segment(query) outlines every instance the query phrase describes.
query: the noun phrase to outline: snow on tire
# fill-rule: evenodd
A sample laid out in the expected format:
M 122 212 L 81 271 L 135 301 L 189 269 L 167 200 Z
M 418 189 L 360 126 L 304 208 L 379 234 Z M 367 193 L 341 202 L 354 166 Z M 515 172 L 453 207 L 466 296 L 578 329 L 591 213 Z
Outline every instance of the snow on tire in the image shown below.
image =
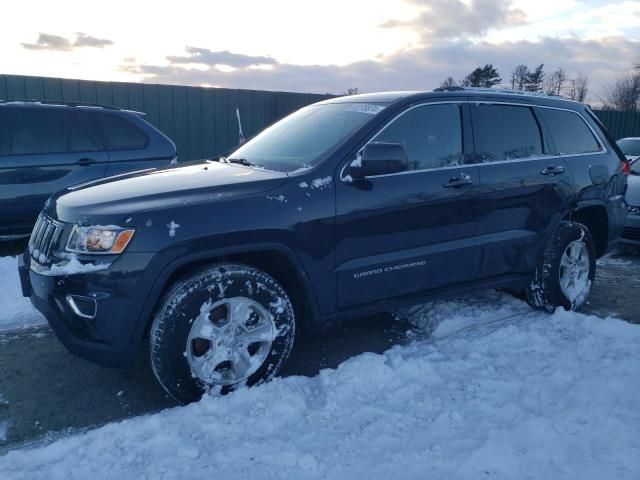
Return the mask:
M 552 312 L 556 307 L 561 306 L 568 310 L 576 310 L 584 304 L 590 292 L 596 269 L 596 257 L 594 241 L 587 227 L 579 222 L 564 221 L 559 226 L 544 252 L 541 261 L 527 290 L 527 300 L 534 306 Z
M 269 380 L 278 373 L 291 352 L 295 335 L 295 320 L 293 307 L 285 291 L 271 276 L 255 268 L 239 264 L 216 264 L 207 267 L 174 284 L 161 301 L 152 323 L 150 335 L 150 353 L 152 369 L 158 381 L 171 396 L 184 404 L 197 400 L 208 390 L 226 393 L 241 385 L 255 385 Z

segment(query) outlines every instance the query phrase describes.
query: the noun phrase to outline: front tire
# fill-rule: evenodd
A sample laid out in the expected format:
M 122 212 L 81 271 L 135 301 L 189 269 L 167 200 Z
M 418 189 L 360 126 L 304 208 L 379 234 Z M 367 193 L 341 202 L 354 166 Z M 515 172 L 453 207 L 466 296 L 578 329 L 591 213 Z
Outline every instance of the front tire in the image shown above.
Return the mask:
M 581 223 L 565 221 L 560 224 L 553 237 L 546 248 L 532 280 L 527 290 L 527 299 L 531 305 L 551 312 L 559 305 L 567 310 L 577 310 L 585 303 L 590 292 L 596 271 L 596 256 L 594 242 L 588 228 Z
M 255 268 L 239 264 L 219 264 L 209 266 L 174 284 L 161 301 L 151 327 L 150 338 L 150 356 L 152 369 L 158 381 L 171 396 L 183 403 L 197 401 L 206 390 L 226 393 L 241 385 L 251 386 L 270 380 L 278 373 L 291 352 L 295 336 L 295 319 L 293 307 L 285 291 L 271 276 Z

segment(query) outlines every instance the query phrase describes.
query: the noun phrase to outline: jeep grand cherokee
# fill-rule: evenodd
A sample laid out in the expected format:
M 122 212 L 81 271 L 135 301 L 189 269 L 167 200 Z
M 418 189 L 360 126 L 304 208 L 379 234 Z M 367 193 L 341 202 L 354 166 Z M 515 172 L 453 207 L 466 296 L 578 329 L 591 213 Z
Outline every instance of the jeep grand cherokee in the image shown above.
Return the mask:
M 625 221 L 626 160 L 587 106 L 558 98 L 487 90 L 453 88 L 426 93 L 411 92 L 370 94 L 332 99 L 303 108 L 270 127 L 227 156 L 199 164 L 142 173 L 68 189 L 52 196 L 41 214 L 20 268 L 24 294 L 42 311 L 63 343 L 74 353 L 109 367 L 130 368 L 144 343 L 148 342 L 152 369 L 165 390 L 183 403 L 198 399 L 205 390 L 228 391 L 241 384 L 252 385 L 274 377 L 287 359 L 297 334 L 331 322 L 444 295 L 453 296 L 472 289 L 503 288 L 522 291 L 534 307 L 550 310 L 556 307 L 575 309 L 585 303 L 595 276 L 596 260 L 616 243 Z

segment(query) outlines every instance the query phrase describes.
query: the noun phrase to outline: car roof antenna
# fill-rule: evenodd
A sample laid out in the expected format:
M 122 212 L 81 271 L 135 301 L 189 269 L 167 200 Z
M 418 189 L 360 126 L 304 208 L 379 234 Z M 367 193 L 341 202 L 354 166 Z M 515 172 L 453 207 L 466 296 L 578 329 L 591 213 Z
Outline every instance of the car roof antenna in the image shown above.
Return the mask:
M 243 132 L 239 108 L 237 106 L 236 111 L 236 115 L 238 123 L 239 139 L 239 144 L 241 145 L 245 142 L 245 138 Z

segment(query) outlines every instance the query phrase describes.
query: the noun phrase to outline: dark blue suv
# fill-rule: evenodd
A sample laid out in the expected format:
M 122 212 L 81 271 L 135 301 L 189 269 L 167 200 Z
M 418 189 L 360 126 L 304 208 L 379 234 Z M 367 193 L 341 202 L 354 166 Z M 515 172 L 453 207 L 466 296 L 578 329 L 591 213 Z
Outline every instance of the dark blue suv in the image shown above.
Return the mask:
M 152 369 L 165 390 L 182 402 L 192 401 L 209 389 L 222 392 L 268 380 L 280 370 L 297 336 L 332 322 L 427 299 L 483 288 L 505 288 L 522 292 L 534 307 L 577 309 L 585 302 L 595 276 L 596 260 L 616 244 L 625 222 L 626 161 L 595 116 L 585 105 L 557 98 L 498 91 L 455 88 L 426 93 L 411 92 L 371 94 L 332 99 L 303 108 L 270 127 L 227 156 L 202 163 L 129 175 L 118 179 L 65 189 L 50 199 L 38 220 L 20 268 L 24 294 L 42 311 L 63 343 L 74 353 L 109 367 L 130 368 L 147 341 Z
M 113 107 L 70 103 L 26 101 L 0 101 L 0 240 L 29 235 L 46 200 L 54 193 L 68 186 L 130 171 L 169 165 L 176 157 L 175 145 L 163 134 L 143 119 L 141 113 L 122 110 Z

